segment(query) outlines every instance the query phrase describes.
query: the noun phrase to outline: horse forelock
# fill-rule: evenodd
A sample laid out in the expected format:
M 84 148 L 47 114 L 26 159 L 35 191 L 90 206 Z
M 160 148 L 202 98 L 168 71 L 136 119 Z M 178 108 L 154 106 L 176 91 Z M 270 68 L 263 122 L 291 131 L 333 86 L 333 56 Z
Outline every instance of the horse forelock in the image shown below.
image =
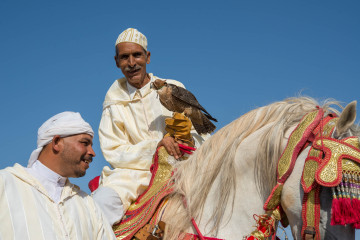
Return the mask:
M 176 167 L 177 170 L 173 177 L 175 181 L 174 192 L 167 212 L 172 213 L 169 222 L 169 226 L 176 226 L 176 228 L 169 227 L 169 231 L 166 235 L 166 239 L 177 239 L 179 232 L 189 228 L 191 222 L 184 220 L 193 217 L 199 221 L 202 214 L 207 196 L 216 178 L 220 176 L 219 186 L 215 186 L 218 190 L 218 198 L 214 206 L 211 218 L 212 230 L 217 231 L 220 223 L 223 219 L 226 206 L 234 201 L 236 186 L 235 182 L 236 176 L 234 159 L 238 146 L 251 134 L 269 124 L 273 124 L 273 126 L 267 129 L 261 137 L 255 161 L 255 171 L 257 182 L 257 186 L 265 198 L 275 184 L 276 180 L 276 167 L 277 161 L 281 154 L 283 146 L 283 140 L 286 133 L 292 126 L 296 126 L 305 114 L 309 112 L 314 111 L 319 104 L 313 99 L 308 97 L 300 97 L 298 98 L 291 98 L 252 110 L 218 131 L 210 138 L 186 161 L 178 163 Z M 328 99 L 322 107 L 325 113 L 334 112 L 338 114 L 337 110 L 329 107 L 333 104 L 340 106 L 338 102 Z M 187 201 L 187 206 L 186 210 L 178 210 L 183 208 L 183 195 Z

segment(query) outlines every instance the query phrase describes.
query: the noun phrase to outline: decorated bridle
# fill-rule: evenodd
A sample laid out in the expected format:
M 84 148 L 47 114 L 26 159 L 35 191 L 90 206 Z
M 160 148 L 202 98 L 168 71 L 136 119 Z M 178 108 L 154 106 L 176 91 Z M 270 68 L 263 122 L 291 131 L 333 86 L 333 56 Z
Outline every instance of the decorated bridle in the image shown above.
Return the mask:
M 302 120 L 291 134 L 286 147 L 283 152 L 277 164 L 277 183 L 264 205 L 267 214 L 258 216 L 256 230 L 243 239 L 252 240 L 258 239 L 258 240 L 276 236 L 276 222 L 280 220 L 285 227 L 287 219 L 281 208 L 281 195 L 284 183 L 292 172 L 296 161 L 301 151 L 311 144 L 311 148 L 305 161 L 301 182 L 304 191 L 304 195 L 302 205 L 302 215 L 303 225 L 301 234 L 303 239 L 320 239 L 320 232 L 319 228 L 320 216 L 320 187 L 331 187 L 333 196 L 331 219 L 331 225 L 343 225 L 350 224 L 355 228 L 360 228 L 360 145 L 358 137 L 348 137 L 340 140 L 332 137 L 338 117 L 333 114 L 323 117 L 324 112 L 320 107 L 315 111 L 311 112 L 304 116 Z

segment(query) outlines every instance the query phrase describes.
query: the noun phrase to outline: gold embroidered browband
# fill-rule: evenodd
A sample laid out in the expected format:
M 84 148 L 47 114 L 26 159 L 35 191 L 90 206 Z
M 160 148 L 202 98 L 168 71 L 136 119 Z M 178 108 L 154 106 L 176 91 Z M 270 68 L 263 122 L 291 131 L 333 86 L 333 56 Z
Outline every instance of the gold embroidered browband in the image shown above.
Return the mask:
M 313 185 L 317 184 L 326 187 L 331 187 L 333 198 L 331 216 L 331 225 L 351 225 L 355 228 L 360 228 L 360 149 L 359 137 L 351 137 L 339 140 L 328 137 L 324 137 L 323 139 L 315 139 L 312 151 L 313 156 L 309 156 L 310 160 L 308 161 L 316 161 L 319 163 L 316 169 L 311 171 L 314 181 Z M 304 172 L 303 175 L 310 175 L 305 171 L 310 169 L 304 168 Z M 303 188 L 308 192 L 312 188 L 307 189 Z M 319 150 L 323 148 L 323 153 Z M 314 157 L 317 153 L 318 157 Z
M 324 152 L 325 152 L 325 156 L 320 165 L 317 171 L 315 176 L 316 180 L 320 185 L 328 187 L 333 187 L 337 186 L 341 183 L 342 177 L 343 163 L 343 159 L 351 160 L 355 162 L 360 163 L 360 159 L 359 142 L 358 137 L 352 137 L 341 140 L 330 138 L 317 139 L 314 143 L 314 148 L 319 149 L 322 147 Z M 349 166 L 354 166 L 354 164 L 349 164 L 349 161 L 345 161 L 348 163 L 346 166 L 352 168 Z

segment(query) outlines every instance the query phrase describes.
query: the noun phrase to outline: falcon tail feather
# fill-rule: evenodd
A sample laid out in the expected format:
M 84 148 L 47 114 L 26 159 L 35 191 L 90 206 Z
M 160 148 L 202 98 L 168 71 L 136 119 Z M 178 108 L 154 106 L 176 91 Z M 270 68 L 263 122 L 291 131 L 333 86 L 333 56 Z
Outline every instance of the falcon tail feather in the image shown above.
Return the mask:
M 203 114 L 202 115 L 202 124 L 198 124 L 193 122 L 192 123 L 195 129 L 199 134 L 203 134 L 212 133 L 216 128 L 216 127 L 208 118 L 208 117 Z
M 213 118 L 209 113 L 205 112 L 204 114 L 207 118 L 216 122 L 218 122 L 217 119 Z

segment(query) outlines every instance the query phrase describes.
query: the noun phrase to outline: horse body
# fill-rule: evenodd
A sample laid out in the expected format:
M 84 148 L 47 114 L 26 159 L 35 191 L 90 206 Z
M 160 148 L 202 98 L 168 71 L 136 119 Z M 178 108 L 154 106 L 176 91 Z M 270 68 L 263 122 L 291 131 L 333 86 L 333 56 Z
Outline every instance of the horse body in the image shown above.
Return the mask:
M 213 237 L 229 240 L 234 239 L 240 239 L 254 230 L 255 221 L 253 215 L 259 215 L 264 214 L 263 206 L 276 182 L 276 167 L 277 161 L 286 145 L 287 140 L 291 132 L 305 114 L 316 109 L 317 103 L 310 99 L 300 98 L 277 103 L 251 111 L 220 130 L 209 139 L 187 160 L 176 164 L 175 183 L 175 192 L 170 199 L 163 218 L 169 224 L 164 239 L 177 239 L 181 231 L 197 234 L 189 219 L 194 218 L 204 236 Z M 301 218 L 301 206 L 303 194 L 300 181 L 304 163 L 308 149 L 301 153 L 293 171 L 283 188 L 281 204 L 289 220 L 294 239 L 300 239 L 302 223 Z M 320 226 L 322 239 L 349 239 L 354 238 L 355 232 L 353 228 L 341 226 L 330 226 L 331 192 L 323 188 L 321 195 L 321 215 Z M 332 110 L 326 104 L 324 108 L 325 112 Z M 184 208 L 184 195 L 188 206 Z

